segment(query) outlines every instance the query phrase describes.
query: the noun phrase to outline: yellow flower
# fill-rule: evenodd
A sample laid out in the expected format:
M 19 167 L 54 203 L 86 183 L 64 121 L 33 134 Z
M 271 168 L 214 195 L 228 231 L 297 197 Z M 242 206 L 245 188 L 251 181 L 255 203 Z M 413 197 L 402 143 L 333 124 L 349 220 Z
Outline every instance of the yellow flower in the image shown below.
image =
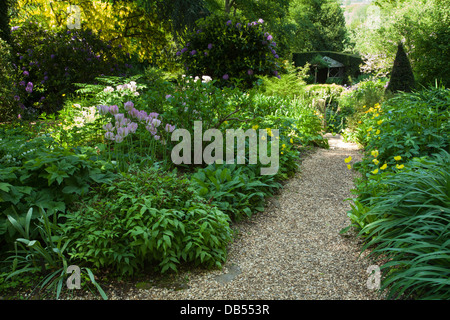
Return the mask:
M 387 168 L 387 164 L 386 163 L 381 167 L 380 168 L 381 170 L 385 170 Z
M 378 150 L 373 150 L 372 152 L 371 150 L 371 155 L 376 158 L 379 154 Z
M 375 171 L 371 171 L 372 174 L 377 174 L 378 173 L 378 169 L 373 170 Z
M 363 121 L 358 121 L 358 124 L 361 124 L 362 122 Z
M 350 171 L 351 169 L 351 165 L 347 164 L 347 167 Z
M 280 153 L 283 154 L 283 152 Z
M 375 165 L 378 165 L 379 161 L 376 159 L 371 160 L 373 161 Z
M 377 135 L 380 134 L 380 131 L 379 128 L 376 132 Z
M 398 169 L 403 169 L 404 167 L 403 163 L 402 165 L 397 164 L 396 167 Z
M 268 134 L 268 135 L 272 137 L 273 135 L 273 133 L 272 133 L 270 128 L 266 128 L 266 130 Z
M 393 158 L 397 161 L 401 160 L 403 158 L 400 156 L 396 156 Z
M 291 143 L 293 144 L 293 139 L 291 137 L 290 142 Z
M 222 122 L 226 125 L 227 123 L 228 125 L 228 121 L 227 121 Z
M 256 125 L 252 126 L 253 131 L 254 130 L 257 130 L 259 127 L 259 125 Z
M 376 122 L 378 123 L 376 124 L 381 125 L 383 122 L 383 120 L 380 120 Z
M 367 129 L 367 133 L 368 132 L 372 131 L 373 128 L 371 127 Z
M 286 148 L 286 145 L 284 144 L 282 144 L 282 149 Z
M 350 155 L 349 157 L 345 159 L 345 163 L 349 163 L 352 159 L 352 158 Z
M 379 114 L 378 113 L 373 116 L 375 117 L 379 117 Z

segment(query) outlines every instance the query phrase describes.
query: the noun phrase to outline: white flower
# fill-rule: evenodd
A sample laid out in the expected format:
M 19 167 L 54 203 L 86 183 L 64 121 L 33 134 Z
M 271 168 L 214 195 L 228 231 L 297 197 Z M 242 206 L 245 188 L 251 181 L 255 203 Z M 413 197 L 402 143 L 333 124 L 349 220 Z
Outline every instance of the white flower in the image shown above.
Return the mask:
M 110 86 L 108 86 L 102 91 L 107 92 L 113 92 L 114 90 L 114 88 Z

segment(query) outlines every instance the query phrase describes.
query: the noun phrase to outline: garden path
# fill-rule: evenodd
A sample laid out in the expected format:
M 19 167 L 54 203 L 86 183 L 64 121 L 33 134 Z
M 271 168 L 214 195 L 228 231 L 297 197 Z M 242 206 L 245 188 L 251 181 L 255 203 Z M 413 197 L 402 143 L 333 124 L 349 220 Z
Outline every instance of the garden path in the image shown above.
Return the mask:
M 353 186 L 354 171 L 348 169 L 344 159 L 351 155 L 352 163 L 361 159 L 362 155 L 355 144 L 343 142 L 342 137 L 327 135 L 331 149 L 319 149 L 304 158 L 299 172 L 284 187 L 281 194 L 270 199 L 266 211 L 249 220 L 236 225 L 239 231 L 239 237 L 230 245 L 228 260 L 223 269 L 210 271 L 200 270 L 180 271 L 176 278 L 166 284 L 153 280 L 141 284 L 138 290 L 135 285 L 129 286 L 127 292 L 110 291 L 110 299 L 157 299 L 186 300 L 221 299 L 227 300 L 268 299 L 358 300 L 379 299 L 375 291 L 368 288 L 367 284 L 368 276 L 367 269 L 371 264 L 369 260 L 359 256 L 361 243 L 355 235 L 340 235 L 339 231 L 350 224 L 345 212 L 350 208 L 349 202 L 343 200 L 352 196 L 350 190 Z

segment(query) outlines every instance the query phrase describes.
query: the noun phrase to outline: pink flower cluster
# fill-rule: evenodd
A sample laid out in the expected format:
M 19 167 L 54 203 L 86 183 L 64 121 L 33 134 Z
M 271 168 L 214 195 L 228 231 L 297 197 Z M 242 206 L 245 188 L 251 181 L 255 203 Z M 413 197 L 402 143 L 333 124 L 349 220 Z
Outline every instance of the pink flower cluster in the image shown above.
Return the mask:
M 123 139 L 131 133 L 135 133 L 138 127 L 138 122 L 143 123 L 147 131 L 152 135 L 155 140 L 159 140 L 160 136 L 157 129 L 161 124 L 161 120 L 158 118 L 159 114 L 155 112 L 149 114 L 145 111 L 134 108 L 134 104 L 131 100 L 124 103 L 124 108 L 127 112 L 130 118 L 126 118 L 124 113 L 119 113 L 119 107 L 116 105 L 106 106 L 108 105 L 101 105 L 97 107 L 100 114 L 105 115 L 110 114 L 114 116 L 115 120 L 115 124 L 109 123 L 102 127 L 106 131 L 105 136 L 106 139 L 119 143 L 123 141 Z M 167 124 L 164 128 L 165 131 L 170 133 L 175 129 L 174 125 Z M 133 123 L 132 119 L 138 121 Z

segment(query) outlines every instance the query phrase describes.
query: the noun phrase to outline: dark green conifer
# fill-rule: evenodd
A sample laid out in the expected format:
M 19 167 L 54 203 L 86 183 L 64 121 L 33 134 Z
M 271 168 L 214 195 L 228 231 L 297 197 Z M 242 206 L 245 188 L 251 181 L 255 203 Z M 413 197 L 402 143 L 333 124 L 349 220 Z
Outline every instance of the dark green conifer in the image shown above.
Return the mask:
M 414 89 L 415 85 L 415 81 L 411 65 L 407 56 L 404 50 L 402 43 L 398 43 L 398 48 L 391 73 L 390 78 L 389 84 L 386 90 L 393 92 L 393 93 L 401 91 L 404 92 L 410 92 Z

